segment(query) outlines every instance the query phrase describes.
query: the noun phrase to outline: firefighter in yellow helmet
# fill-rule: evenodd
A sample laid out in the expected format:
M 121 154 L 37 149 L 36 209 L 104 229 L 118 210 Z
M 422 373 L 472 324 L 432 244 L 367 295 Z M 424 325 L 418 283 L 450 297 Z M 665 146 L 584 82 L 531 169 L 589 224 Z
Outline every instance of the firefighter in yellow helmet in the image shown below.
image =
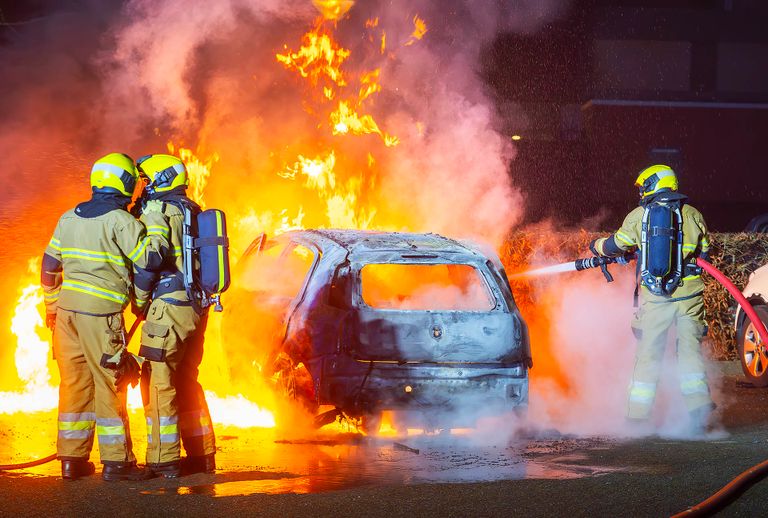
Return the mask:
M 140 174 L 146 181 L 144 200 L 161 202 L 170 227 L 169 239 L 175 254 L 147 277 L 135 279 L 138 286 L 154 292 L 142 331 L 140 354 L 146 359 L 142 373 L 142 386 L 147 424 L 148 441 L 146 461 L 151 470 L 168 478 L 178 477 L 180 473 L 209 472 L 215 471 L 215 437 L 203 389 L 198 381 L 199 366 L 202 359 L 208 312 L 186 289 L 183 272 L 184 260 L 183 247 L 184 205 L 195 214 L 201 210 L 186 194 L 188 176 L 185 166 L 178 157 L 162 154 L 141 157 L 137 163 Z M 181 460 L 181 441 L 187 454 L 185 460 Z
M 47 314 L 46 323 L 53 331 L 53 346 L 61 377 L 59 402 L 57 452 L 62 464 L 62 478 L 74 479 L 94 473 L 94 464 L 88 461 L 96 433 L 103 468 L 102 477 L 106 480 L 139 480 L 152 476 L 152 472 L 137 467 L 132 448 L 126 405 L 126 385 L 138 381 L 139 364 L 126 350 L 123 310 L 133 295 L 138 306 L 147 302 L 148 290 L 133 289 L 131 280 L 134 269 L 152 268 L 161 263 L 161 253 L 168 253 L 167 226 L 158 205 L 148 208 L 146 216 L 150 231 L 126 211 L 138 177 L 133 160 L 122 153 L 112 153 L 95 161 L 91 173 L 92 198 L 61 215 L 43 256 L 41 277 Z
M 706 332 L 701 271 L 694 263 L 698 257 L 707 258 L 710 245 L 707 228 L 701 213 L 687 202 L 687 197 L 678 192 L 678 180 L 674 171 L 667 165 L 653 165 L 640 172 L 635 182 L 641 198 L 640 205 L 628 214 L 619 230 L 607 238 L 597 239 L 590 245 L 594 253 L 605 256 L 617 256 L 637 249 L 640 304 L 632 328 L 638 340 L 634 372 L 629 391 L 627 416 L 632 423 L 648 423 L 656 394 L 669 328 L 675 325 L 677 336 L 676 347 L 680 387 L 689 412 L 690 430 L 695 433 L 703 432 L 714 406 L 711 400 L 700 343 Z

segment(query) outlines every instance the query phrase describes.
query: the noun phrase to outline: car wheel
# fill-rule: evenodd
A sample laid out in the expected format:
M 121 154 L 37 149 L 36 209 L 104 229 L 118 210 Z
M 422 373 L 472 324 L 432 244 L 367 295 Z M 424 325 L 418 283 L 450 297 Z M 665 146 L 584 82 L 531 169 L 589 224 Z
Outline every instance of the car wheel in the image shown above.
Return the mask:
M 272 363 L 273 380 L 276 384 L 276 388 L 286 399 L 299 402 L 308 410 L 314 414 L 317 409 L 317 404 L 314 399 L 313 382 L 311 374 L 303 363 L 297 364 L 287 353 L 281 352 L 274 359 Z
M 756 328 L 747 317 L 740 328 L 737 339 L 738 351 L 744 373 L 748 380 L 754 385 L 760 387 L 764 387 L 768 386 L 768 344 L 762 342 L 759 336 Z M 764 325 L 768 325 L 768 307 L 762 305 L 755 306 L 755 310 Z

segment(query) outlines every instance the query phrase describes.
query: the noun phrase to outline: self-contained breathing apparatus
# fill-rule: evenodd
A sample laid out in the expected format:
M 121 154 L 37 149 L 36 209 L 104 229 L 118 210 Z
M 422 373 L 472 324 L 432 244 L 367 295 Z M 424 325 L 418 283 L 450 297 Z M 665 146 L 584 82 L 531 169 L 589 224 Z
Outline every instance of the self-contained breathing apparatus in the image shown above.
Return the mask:
M 652 201 L 645 206 L 642 221 L 641 233 L 639 273 L 640 278 L 652 294 L 668 296 L 678 287 L 682 278 L 683 268 L 683 223 L 680 201 L 668 202 Z
M 647 287 L 653 295 L 669 297 L 681 285 L 685 276 L 701 274 L 701 269 L 694 263 L 685 263 L 683 245 L 684 244 L 682 208 L 686 198 L 680 194 L 672 197 L 666 197 L 650 200 L 645 204 L 642 220 L 638 270 L 639 281 Z
M 197 212 L 191 204 L 179 202 L 177 206 L 182 210 L 184 219 L 182 252 L 183 256 L 183 280 L 189 299 L 203 308 L 213 305 L 216 312 L 224 310 L 219 296 L 230 286 L 229 243 L 224 212 L 218 209 L 209 209 Z

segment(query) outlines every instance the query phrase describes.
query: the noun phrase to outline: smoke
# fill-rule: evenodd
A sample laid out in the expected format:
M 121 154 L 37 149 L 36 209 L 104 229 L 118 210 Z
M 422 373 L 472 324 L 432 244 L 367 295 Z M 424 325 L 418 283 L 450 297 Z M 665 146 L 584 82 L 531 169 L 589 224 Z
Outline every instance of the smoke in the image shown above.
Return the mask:
M 349 79 L 380 68 L 381 92 L 365 101 L 360 110 L 371 114 L 386 133 L 399 137 L 399 145 L 387 148 L 376 135 L 346 136 L 331 135 L 327 121 L 328 109 L 320 105 L 306 82 L 276 61 L 275 54 L 296 48 L 318 13 L 308 0 L 227 0 L 212 2 L 180 0 L 74 1 L 40 3 L 44 16 L 6 33 L 8 44 L 0 48 L 0 135 L 1 177 L 5 188 L 0 213 L 0 227 L 12 246 L 0 256 L 3 272 L 21 271 L 29 258 L 40 255 L 60 214 L 89 195 L 87 179 L 92 161 L 107 152 L 122 151 L 134 156 L 165 151 L 168 141 L 191 148 L 203 159 L 217 158 L 206 192 L 207 204 L 225 209 L 239 234 L 232 237 L 238 251 L 262 230 L 271 231 L 281 220 L 304 226 L 333 226 L 348 220 L 364 226 L 395 230 L 434 231 L 499 243 L 522 215 L 523 201 L 507 171 L 516 151 L 501 131 L 495 108 L 478 73 L 481 52 L 501 30 L 531 32 L 563 12 L 566 2 L 521 2 L 505 6 L 501 3 L 404 1 L 356 3 L 344 19 L 324 24 L 351 54 L 345 69 Z M 320 194 L 279 175 L 303 156 L 326 159 L 331 151 L 336 152 L 336 194 Z M 346 204 L 347 220 L 332 218 L 332 204 Z M 13 293 L 16 281 L 11 274 L 1 287 L 5 293 Z M 417 17 L 427 25 L 422 38 L 413 35 Z M 9 366 L 10 348 L 3 348 L 0 355 Z M 365 20 L 378 18 L 375 28 L 365 29 Z M 351 80 L 345 94 L 359 85 Z M 386 51 L 379 49 L 386 35 Z
M 636 340 L 631 330 L 631 321 L 637 309 L 633 307 L 634 267 L 613 267 L 615 282 L 608 284 L 597 270 L 544 278 L 536 281 L 537 311 L 549 312 L 547 330 L 533 330 L 540 333 L 539 347 L 533 355 L 538 360 L 548 357 L 553 361 L 534 366 L 531 372 L 531 405 L 528 423 L 538 430 L 554 429 L 566 434 L 626 437 L 657 433 L 663 436 L 683 438 L 691 437 L 691 429 L 687 410 L 679 386 L 674 327 L 669 330 L 667 346 L 650 426 L 644 429 L 632 426 L 626 419 L 629 386 L 635 362 Z M 719 406 L 723 401 L 716 370 L 710 366 L 709 384 L 713 399 Z

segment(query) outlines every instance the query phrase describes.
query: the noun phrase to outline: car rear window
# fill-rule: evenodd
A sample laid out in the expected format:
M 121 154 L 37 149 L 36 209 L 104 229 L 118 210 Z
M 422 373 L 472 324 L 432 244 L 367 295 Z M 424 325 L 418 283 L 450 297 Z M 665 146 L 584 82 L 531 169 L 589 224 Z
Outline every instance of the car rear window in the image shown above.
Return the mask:
M 495 307 L 495 301 L 481 273 L 473 266 L 466 264 L 366 264 L 361 271 L 362 298 L 368 306 L 379 309 L 426 310 L 489 311 Z

